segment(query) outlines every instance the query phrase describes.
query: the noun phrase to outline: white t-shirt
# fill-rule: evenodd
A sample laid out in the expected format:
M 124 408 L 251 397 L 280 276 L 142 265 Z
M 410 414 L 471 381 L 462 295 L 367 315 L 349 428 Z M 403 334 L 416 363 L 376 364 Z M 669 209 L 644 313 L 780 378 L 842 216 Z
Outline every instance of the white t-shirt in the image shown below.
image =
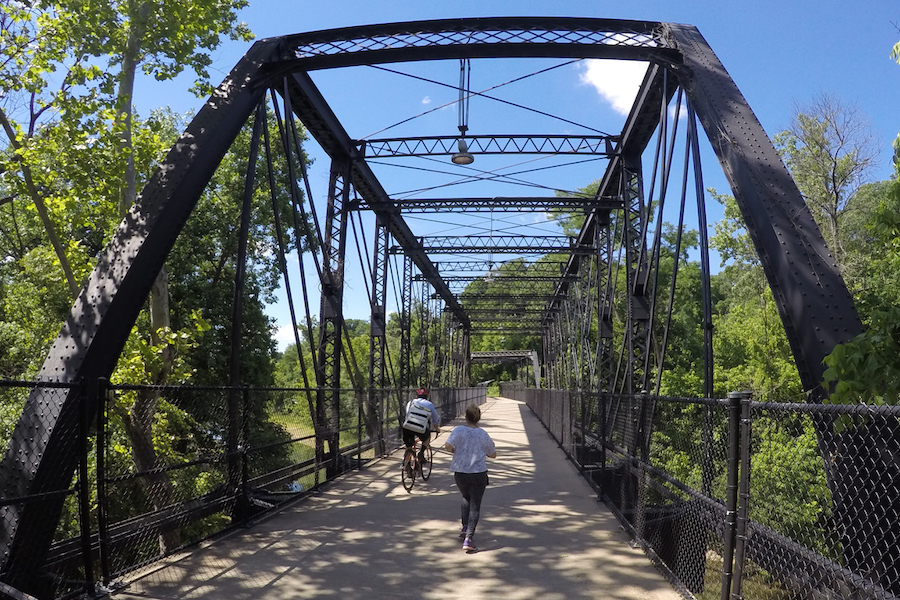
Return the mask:
M 446 442 L 455 448 L 450 464 L 451 472 L 472 473 L 487 472 L 486 461 L 486 456 L 496 452 L 495 445 L 491 438 L 483 429 L 470 427 L 463 425 L 454 428 Z

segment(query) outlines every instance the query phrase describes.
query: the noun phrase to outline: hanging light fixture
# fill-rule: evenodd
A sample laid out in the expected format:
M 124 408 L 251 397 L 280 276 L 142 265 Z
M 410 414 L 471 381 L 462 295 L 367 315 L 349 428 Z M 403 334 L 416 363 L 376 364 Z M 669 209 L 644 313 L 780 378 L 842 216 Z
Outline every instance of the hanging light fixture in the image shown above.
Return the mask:
M 454 164 L 461 165 L 468 165 L 474 162 L 474 156 L 468 151 L 468 147 L 463 135 L 458 141 L 458 152 L 453 154 L 451 159 Z
M 468 165 L 474 163 L 474 157 L 469 151 L 465 136 L 468 129 L 469 97 L 470 97 L 469 90 L 471 66 L 469 59 L 460 59 L 460 69 L 459 92 L 458 113 L 459 121 L 458 128 L 460 132 L 460 137 L 458 141 L 458 152 L 452 155 L 451 159 L 454 164 L 461 165 Z

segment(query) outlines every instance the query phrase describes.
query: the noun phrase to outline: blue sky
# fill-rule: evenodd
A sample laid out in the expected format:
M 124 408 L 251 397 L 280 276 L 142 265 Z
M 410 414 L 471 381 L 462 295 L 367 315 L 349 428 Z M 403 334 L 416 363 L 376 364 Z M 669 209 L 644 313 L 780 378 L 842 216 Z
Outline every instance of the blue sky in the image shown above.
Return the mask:
M 732 76 L 770 137 L 788 127 L 796 107 L 809 104 L 817 94 L 831 94 L 867 115 L 882 151 L 872 179 L 885 179 L 891 174 L 890 144 L 900 130 L 900 66 L 888 58 L 891 47 L 900 39 L 900 4 L 883 0 L 855 4 L 817 1 L 663 1 L 603 2 L 596 1 L 508 2 L 459 0 L 440 4 L 431 0 L 302 2 L 279 0 L 252 0 L 240 15 L 259 39 L 305 31 L 408 20 L 511 15 L 599 17 L 686 23 L 696 25 Z M 314 78 L 352 137 L 359 138 L 455 99 L 457 92 L 364 67 L 340 72 L 316 73 Z M 505 97 L 554 114 L 575 115 L 577 122 L 617 134 L 640 73 L 640 64 L 617 62 L 613 73 L 582 64 L 560 66 L 528 91 L 511 85 Z M 135 99 L 140 112 L 166 105 L 180 112 L 198 109 L 202 101 L 188 94 L 189 76 L 171 82 L 139 81 Z M 534 62 L 513 68 L 489 61 L 473 61 L 472 90 L 480 90 L 559 62 Z M 451 135 L 456 131 L 457 110 L 452 106 L 416 119 L 414 127 L 400 126 L 378 135 L 431 134 Z M 470 130 L 501 134 L 518 117 L 477 98 L 471 103 Z M 391 193 L 428 186 L 428 177 L 385 165 L 378 173 Z M 212 80 L 221 80 L 250 45 L 227 41 L 213 53 Z M 396 66 L 404 71 L 455 85 L 458 77 L 458 63 L 446 62 Z M 368 318 L 363 285 L 351 278 L 347 317 Z M 586 184 L 603 172 L 593 165 L 562 168 L 571 189 Z M 704 158 L 706 183 L 724 192 L 728 189 L 714 160 Z M 313 195 L 323 195 L 328 163 L 320 159 L 312 167 Z M 418 222 L 431 233 L 457 234 L 460 229 L 432 220 Z M 461 195 L 510 194 L 501 186 L 496 189 L 459 189 Z M 515 231 L 515 223 L 498 218 L 490 232 Z M 283 326 L 286 307 L 282 303 L 272 309 Z M 537 119 L 534 133 L 552 125 Z M 559 188 L 559 172 L 555 181 L 547 184 Z

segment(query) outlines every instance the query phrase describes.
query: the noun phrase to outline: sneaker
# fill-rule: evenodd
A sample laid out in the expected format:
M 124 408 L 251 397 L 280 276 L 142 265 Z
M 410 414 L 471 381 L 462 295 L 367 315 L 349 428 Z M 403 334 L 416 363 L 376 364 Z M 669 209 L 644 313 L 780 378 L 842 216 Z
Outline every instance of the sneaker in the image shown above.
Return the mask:
M 460 531 L 459 536 L 461 539 L 466 537 L 467 531 L 467 527 L 465 526 L 463 526 Z
M 464 541 L 462 548 L 467 553 L 473 553 L 477 551 L 477 548 L 474 542 L 471 538 L 467 537 Z

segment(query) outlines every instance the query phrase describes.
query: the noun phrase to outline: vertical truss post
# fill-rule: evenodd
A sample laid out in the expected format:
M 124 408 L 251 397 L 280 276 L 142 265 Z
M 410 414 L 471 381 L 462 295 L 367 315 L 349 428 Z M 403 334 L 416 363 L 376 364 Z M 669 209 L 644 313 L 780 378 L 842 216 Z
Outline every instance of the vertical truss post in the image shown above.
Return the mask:
M 445 379 L 445 383 L 446 387 L 453 387 L 456 377 L 457 364 L 456 359 L 456 351 L 455 347 L 458 323 L 455 317 L 452 314 L 448 316 L 446 340 L 447 355 L 446 359 L 447 367 Z
M 411 349 L 412 273 L 413 266 L 412 260 L 408 255 L 404 255 L 403 262 L 403 272 L 401 280 L 400 317 L 401 330 L 400 345 L 400 363 L 399 368 L 400 378 L 399 385 L 402 390 L 412 385 L 411 362 Z
M 470 341 L 471 337 L 469 328 L 464 326 L 461 343 L 462 345 L 461 351 L 462 355 L 461 381 L 457 387 L 469 386 L 471 379 L 471 362 Z
M 551 390 L 553 389 L 553 373 L 552 364 L 553 345 L 550 339 L 550 331 L 545 323 L 541 333 L 541 346 L 543 350 L 544 361 L 543 368 L 544 375 L 541 387 Z
M 595 234 L 595 247 L 597 266 L 595 274 L 598 311 L 597 367 L 596 392 L 613 392 L 612 384 L 614 373 L 615 358 L 614 353 L 614 334 L 612 314 L 614 281 L 612 275 L 612 242 L 613 238 L 608 219 L 605 227 L 598 224 Z
M 565 346 L 565 368 L 564 372 L 565 382 L 565 389 L 570 390 L 575 388 L 577 384 L 575 373 L 577 358 L 575 354 L 577 346 L 577 330 L 575 324 L 576 318 L 572 314 L 575 303 L 571 294 L 567 296 L 564 305 L 564 314 L 565 318 L 564 322 L 560 323 L 560 339 Z M 572 287 L 577 288 L 577 285 Z
M 436 342 L 434 350 L 434 358 L 435 368 L 433 385 L 437 387 L 447 387 L 447 347 L 448 339 L 447 335 L 448 323 L 448 313 L 442 310 L 439 313 L 438 329 Z
M 376 455 L 383 455 L 386 451 L 385 441 L 383 436 L 384 408 L 386 332 L 386 302 L 388 246 L 388 229 L 376 215 L 373 252 L 371 300 L 369 375 L 370 390 L 367 428 L 370 438 L 377 440 Z
M 649 279 L 649 270 L 646 264 L 646 246 L 643 232 L 646 219 L 642 185 L 640 156 L 623 157 L 620 185 L 620 191 L 624 205 L 623 241 L 625 246 L 626 298 L 625 380 L 619 384 L 624 386 L 628 405 L 625 443 L 632 466 L 631 477 L 623 479 L 623 509 L 631 514 L 639 540 L 643 534 L 643 519 L 641 503 L 644 483 L 643 470 L 638 457 L 642 426 L 640 419 L 642 402 L 637 401 L 635 383 L 643 380 L 644 355 L 647 350 L 646 337 L 649 318 L 649 308 L 647 298 L 647 286 Z
M 562 372 L 561 367 L 564 357 L 564 350 L 560 342 L 559 331 L 560 326 L 559 321 L 559 316 L 551 324 L 550 338 L 553 351 L 553 380 L 555 389 L 563 389 L 565 385 L 561 375 Z
M 444 387 L 444 379 L 446 375 L 445 365 L 447 353 L 447 347 L 445 343 L 445 339 L 447 334 L 447 315 L 441 307 L 439 302 L 436 299 L 437 329 L 434 345 L 434 370 L 432 377 L 433 385 L 439 387 Z
M 322 244 L 323 263 L 322 268 L 322 289 L 319 332 L 319 386 L 317 400 L 317 416 L 323 436 L 328 442 L 328 450 L 325 456 L 327 477 L 340 473 L 339 447 L 340 427 L 340 370 L 343 318 L 342 309 L 344 264 L 348 210 L 350 197 L 350 163 L 334 160 L 331 166 L 325 228 Z M 317 447 L 322 443 L 317 440 Z
M 429 375 L 428 362 L 429 354 L 428 347 L 431 319 L 431 314 L 428 303 L 428 287 L 427 283 L 423 282 L 421 288 L 420 300 L 421 314 L 419 328 L 419 345 L 418 362 L 416 370 L 416 381 L 427 387 L 431 387 L 431 381 Z
M 581 267 L 576 288 L 576 319 L 575 324 L 578 329 L 578 363 L 576 364 L 577 384 L 579 391 L 589 390 L 593 387 L 592 380 L 595 374 L 594 363 L 592 352 L 592 326 L 594 313 L 591 298 L 592 286 L 594 282 L 593 273 L 594 265 L 590 258 L 581 260 Z
M 555 378 L 558 389 L 566 389 L 568 385 L 566 365 L 567 361 L 567 348 L 562 333 L 561 314 L 559 318 L 555 319 L 553 323 L 552 333 L 555 350 Z
M 621 191 L 625 209 L 624 237 L 626 260 L 627 301 L 626 318 L 626 337 L 627 351 L 626 378 L 624 382 L 624 392 L 629 395 L 636 394 L 635 383 L 643 381 L 644 356 L 648 349 L 647 339 L 649 318 L 648 290 L 649 270 L 646 261 L 646 246 L 643 234 L 646 218 L 646 209 L 643 194 L 640 157 L 632 157 L 623 161 Z M 637 441 L 637 435 L 633 441 Z
M 252 202 L 259 145 L 265 113 L 265 101 L 258 105 L 253 125 L 241 212 L 241 217 L 234 279 L 230 358 L 230 373 L 228 397 L 228 436 L 227 440 L 228 460 L 228 481 L 230 492 L 236 495 L 233 518 L 241 522 L 247 515 L 247 489 L 241 489 L 241 465 L 240 448 L 244 446 L 242 420 L 248 417 L 242 413 L 241 395 L 238 388 L 241 378 L 241 358 L 243 319 L 243 311 L 242 304 L 245 287 L 248 240 L 252 213 Z

